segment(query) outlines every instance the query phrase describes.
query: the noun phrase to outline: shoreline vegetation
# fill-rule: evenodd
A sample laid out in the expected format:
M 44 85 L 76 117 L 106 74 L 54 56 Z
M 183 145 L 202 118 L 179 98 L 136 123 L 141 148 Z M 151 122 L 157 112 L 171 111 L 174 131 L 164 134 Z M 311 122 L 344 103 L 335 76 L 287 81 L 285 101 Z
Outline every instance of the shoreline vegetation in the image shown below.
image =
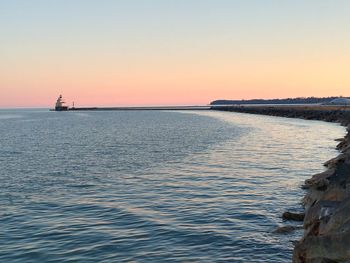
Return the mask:
M 259 105 L 264 104 L 262 105 L 271 104 L 285 105 L 316 104 L 326 104 L 330 103 L 335 100 L 344 99 L 349 99 L 346 97 L 338 97 L 334 96 L 332 97 L 303 97 L 295 98 L 273 99 L 261 99 L 239 100 L 216 100 L 211 102 L 210 105 L 238 105 L 236 104 L 244 105 L 248 105 L 257 104 Z
M 336 147 L 340 153 L 338 156 L 324 163 L 326 170 L 321 173 L 313 175 L 311 178 L 306 180 L 302 188 L 307 190 L 302 202 L 306 212 L 302 214 L 296 214 L 289 212 L 285 212 L 282 217 L 287 220 L 292 220 L 303 221 L 304 234 L 301 240 L 297 241 L 294 248 L 293 257 L 293 263 L 350 262 L 350 106 L 325 106 L 321 105 L 295 106 L 276 105 L 272 106 L 260 105 L 252 106 L 232 105 L 230 106 L 212 106 L 212 110 L 228 111 L 246 113 L 314 120 L 318 120 L 339 123 L 346 127 L 347 133 L 344 138 L 336 139 L 338 143 Z M 282 233 L 294 230 L 293 227 L 286 226 L 276 232 Z

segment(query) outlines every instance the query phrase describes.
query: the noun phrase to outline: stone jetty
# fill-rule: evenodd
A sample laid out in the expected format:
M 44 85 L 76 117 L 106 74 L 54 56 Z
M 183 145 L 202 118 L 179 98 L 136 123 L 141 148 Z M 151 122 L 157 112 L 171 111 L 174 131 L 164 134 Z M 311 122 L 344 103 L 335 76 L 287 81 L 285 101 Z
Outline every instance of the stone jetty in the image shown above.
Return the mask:
M 213 107 L 214 110 L 219 110 L 287 117 L 300 118 L 314 120 L 320 120 L 340 123 L 347 127 L 347 133 L 345 137 L 337 140 L 339 142 L 337 148 L 340 152 L 339 156 L 326 162 L 325 161 L 326 171 L 313 175 L 310 179 L 306 180 L 303 187 L 307 191 L 305 196 L 302 201 L 305 209 L 305 214 L 301 215 L 292 215 L 288 212 L 283 215 L 285 217 L 296 217 L 303 221 L 304 235 L 295 245 L 293 257 L 293 262 L 298 263 L 303 263 L 350 262 L 350 107 L 338 106 L 306 105 L 308 106 L 242 106 L 236 105 L 234 106 L 227 106 Z

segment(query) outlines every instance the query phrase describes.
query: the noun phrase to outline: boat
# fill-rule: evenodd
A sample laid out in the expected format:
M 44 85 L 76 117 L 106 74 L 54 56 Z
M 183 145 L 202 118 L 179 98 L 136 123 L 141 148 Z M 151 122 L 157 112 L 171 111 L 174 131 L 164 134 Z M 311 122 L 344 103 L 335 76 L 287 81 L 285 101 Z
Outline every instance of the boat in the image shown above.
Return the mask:
M 55 111 L 68 111 L 68 106 L 66 106 L 64 101 L 63 100 L 62 95 L 60 95 L 57 100 L 55 106 Z

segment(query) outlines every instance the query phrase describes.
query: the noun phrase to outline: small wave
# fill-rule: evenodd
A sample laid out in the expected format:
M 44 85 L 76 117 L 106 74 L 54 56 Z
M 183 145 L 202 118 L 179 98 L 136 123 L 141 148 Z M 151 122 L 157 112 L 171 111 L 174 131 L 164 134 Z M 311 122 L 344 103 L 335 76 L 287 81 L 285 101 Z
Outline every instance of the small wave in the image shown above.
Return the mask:
M 76 188 L 91 188 L 96 186 L 97 185 L 89 184 L 76 184 L 72 185 L 67 185 L 67 187 Z
M 23 117 L 22 115 L 8 114 L 3 114 L 5 115 L 0 114 L 0 120 L 11 119 L 21 118 Z

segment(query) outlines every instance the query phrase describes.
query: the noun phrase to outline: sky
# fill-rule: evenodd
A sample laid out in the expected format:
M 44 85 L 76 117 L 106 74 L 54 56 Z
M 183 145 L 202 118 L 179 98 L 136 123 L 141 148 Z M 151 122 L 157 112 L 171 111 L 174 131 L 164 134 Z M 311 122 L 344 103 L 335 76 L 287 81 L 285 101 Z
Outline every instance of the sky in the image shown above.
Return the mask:
M 77 106 L 187 105 L 202 105 L 216 99 L 234 99 L 339 96 L 350 96 L 350 1 L 346 0 L 29 0 L 0 0 L 0 107 L 50 107 L 61 93 L 70 105 L 73 100 Z

